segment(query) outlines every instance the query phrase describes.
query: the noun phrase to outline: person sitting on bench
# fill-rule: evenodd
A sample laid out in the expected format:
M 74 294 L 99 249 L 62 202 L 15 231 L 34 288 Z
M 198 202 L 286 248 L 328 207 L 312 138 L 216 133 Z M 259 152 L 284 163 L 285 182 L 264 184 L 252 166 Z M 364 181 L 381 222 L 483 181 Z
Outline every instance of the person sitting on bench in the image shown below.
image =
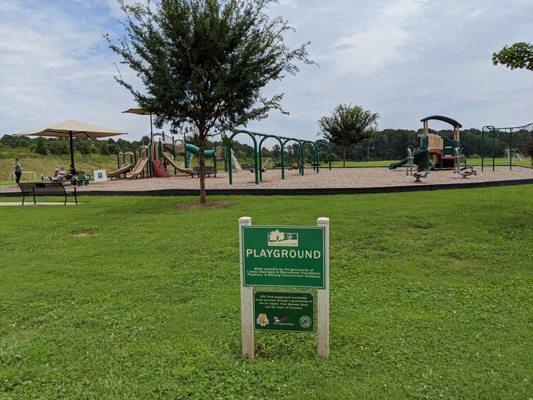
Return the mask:
M 73 180 L 71 179 L 77 176 L 77 173 L 74 166 L 72 165 L 71 164 L 68 172 L 65 178 L 67 179 L 65 180 Z
M 62 182 L 68 173 L 63 169 L 65 168 L 59 168 L 61 169 L 55 168 L 53 176 L 47 176 L 41 175 L 41 180 L 44 182 L 45 178 L 53 182 Z

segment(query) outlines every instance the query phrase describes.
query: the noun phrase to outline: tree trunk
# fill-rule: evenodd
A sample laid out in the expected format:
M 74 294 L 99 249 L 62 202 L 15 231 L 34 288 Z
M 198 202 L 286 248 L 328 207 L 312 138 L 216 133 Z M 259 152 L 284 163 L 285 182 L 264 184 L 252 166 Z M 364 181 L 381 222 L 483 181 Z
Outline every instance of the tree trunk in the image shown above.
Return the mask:
M 199 169 L 200 191 L 200 203 L 205 205 L 206 201 L 205 175 L 205 156 L 206 138 L 204 132 L 200 132 L 199 137 Z
M 343 159 L 343 168 L 347 167 L 346 166 L 346 148 L 343 148 L 343 153 L 342 151 L 343 157 L 342 155 Z

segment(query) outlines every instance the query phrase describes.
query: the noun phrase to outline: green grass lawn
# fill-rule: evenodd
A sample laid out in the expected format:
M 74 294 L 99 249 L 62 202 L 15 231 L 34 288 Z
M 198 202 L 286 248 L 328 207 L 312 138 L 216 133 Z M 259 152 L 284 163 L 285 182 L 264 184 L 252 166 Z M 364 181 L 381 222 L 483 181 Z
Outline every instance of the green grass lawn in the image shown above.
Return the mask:
M 220 207 L 201 209 L 179 207 L 197 199 L 173 197 L 82 197 L 79 207 L 0 207 L 0 399 L 401 399 L 525 399 L 531 396 L 532 353 L 531 348 L 532 295 L 533 185 L 513 187 L 377 195 L 294 197 L 216 197 Z M 240 355 L 240 322 L 237 218 L 251 215 L 255 224 L 313 225 L 319 216 L 331 217 L 331 359 L 316 359 L 314 334 L 256 334 L 257 360 L 243 361 Z

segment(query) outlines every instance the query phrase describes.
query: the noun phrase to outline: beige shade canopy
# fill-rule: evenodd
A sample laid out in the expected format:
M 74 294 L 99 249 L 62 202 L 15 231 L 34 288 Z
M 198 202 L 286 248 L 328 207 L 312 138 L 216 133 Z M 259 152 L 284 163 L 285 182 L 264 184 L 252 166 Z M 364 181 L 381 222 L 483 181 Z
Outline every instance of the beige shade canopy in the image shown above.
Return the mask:
M 18 133 L 19 136 L 35 136 L 58 137 L 74 137 L 83 138 L 87 137 L 92 139 L 115 136 L 126 134 L 125 132 L 121 132 L 97 125 L 74 120 L 67 120 L 57 123 L 43 126 L 33 129 Z
M 74 120 L 66 120 L 61 122 L 44 126 L 15 134 L 21 136 L 33 136 L 56 137 L 68 137 L 70 146 L 70 158 L 72 167 L 74 167 L 74 153 L 73 138 L 88 138 L 92 139 L 115 136 L 126 134 L 126 133 L 106 128 L 102 126 Z
M 130 113 L 140 115 L 151 115 L 151 112 L 145 109 L 141 108 L 131 108 L 122 112 L 123 113 Z

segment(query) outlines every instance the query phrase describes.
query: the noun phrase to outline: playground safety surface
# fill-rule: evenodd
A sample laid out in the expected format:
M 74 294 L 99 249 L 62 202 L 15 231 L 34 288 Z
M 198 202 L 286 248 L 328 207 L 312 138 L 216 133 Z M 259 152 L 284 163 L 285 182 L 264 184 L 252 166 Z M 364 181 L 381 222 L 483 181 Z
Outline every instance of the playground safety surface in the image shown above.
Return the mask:
M 210 194 L 281 194 L 285 195 L 298 194 L 372 193 L 461 188 L 524 184 L 533 184 L 533 168 L 514 167 L 510 171 L 508 167 L 497 167 L 495 171 L 488 167 L 482 172 L 477 167 L 478 175 L 466 179 L 450 170 L 434 171 L 420 183 L 416 183 L 414 177 L 407 175 L 404 168 L 392 171 L 386 168 L 335 168 L 331 171 L 323 167 L 318 174 L 310 169 L 305 171 L 305 175 L 299 175 L 297 171 L 291 170 L 286 171 L 286 179 L 281 181 L 281 170 L 269 170 L 263 173 L 263 181 L 257 186 L 254 181 L 254 174 L 247 171 L 233 174 L 233 185 L 229 185 L 227 173 L 219 173 L 216 178 L 206 178 L 206 188 Z M 110 194 L 123 195 L 192 195 L 198 193 L 199 179 L 184 175 L 168 178 L 159 178 L 124 180 L 115 180 L 104 183 L 95 183 L 77 188 L 80 194 L 106 195 Z M 0 186 L 0 195 L 19 194 L 18 186 Z

